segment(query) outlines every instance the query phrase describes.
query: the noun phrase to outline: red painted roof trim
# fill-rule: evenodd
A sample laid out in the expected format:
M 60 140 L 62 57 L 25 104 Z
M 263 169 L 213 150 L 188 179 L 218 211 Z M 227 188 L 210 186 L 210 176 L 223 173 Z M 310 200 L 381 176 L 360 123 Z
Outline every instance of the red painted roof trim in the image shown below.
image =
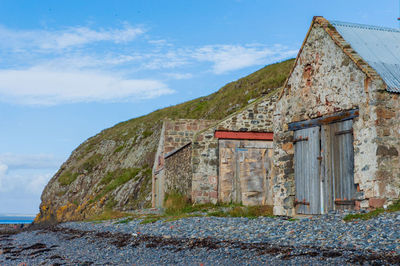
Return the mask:
M 273 140 L 273 133 L 252 132 L 247 132 L 227 131 L 215 131 L 214 137 L 220 139 L 237 139 L 256 140 Z

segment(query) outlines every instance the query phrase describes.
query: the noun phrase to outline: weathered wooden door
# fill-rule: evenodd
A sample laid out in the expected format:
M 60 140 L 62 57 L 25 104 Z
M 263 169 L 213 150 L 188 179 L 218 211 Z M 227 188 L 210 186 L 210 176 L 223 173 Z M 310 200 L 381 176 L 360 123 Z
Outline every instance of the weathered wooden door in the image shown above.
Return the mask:
M 268 189 L 267 171 L 266 166 L 269 166 L 268 161 L 269 160 L 266 148 L 238 148 L 237 151 L 238 159 L 237 163 L 238 169 L 237 174 L 240 185 L 240 194 L 239 196 L 242 203 L 247 206 L 265 205 L 267 199 L 266 198 Z
M 294 132 L 295 147 L 295 159 L 294 157 L 295 171 L 296 197 L 295 205 L 297 213 L 302 214 L 317 214 L 321 213 L 320 180 L 320 163 L 319 159 L 320 155 L 320 127 L 312 127 L 309 128 L 298 130 Z
M 322 126 L 322 142 L 321 140 L 322 148 L 321 153 L 323 156 L 321 178 L 324 190 L 324 207 L 325 211 L 345 209 L 353 209 L 355 204 L 354 199 L 356 188 L 354 181 L 354 161 L 352 120 L 348 120 Z
M 295 171 L 296 193 L 296 209 L 298 214 L 316 214 L 325 213 L 331 210 L 348 209 L 354 208 L 354 196 L 356 189 L 354 182 L 354 160 L 353 149 L 352 120 L 348 120 L 325 125 L 307 128 L 295 131 L 294 135 L 295 143 Z
M 242 203 L 245 205 L 261 205 L 272 204 L 272 193 L 270 193 L 270 181 L 271 183 L 270 172 L 271 158 L 273 153 L 271 141 L 232 140 L 226 139 L 219 139 L 219 170 L 218 193 L 219 201 L 227 203 Z
M 220 159 L 219 167 L 219 183 L 218 187 L 219 191 L 218 195 L 220 201 L 227 203 L 232 202 L 238 202 L 239 198 L 238 191 L 239 191 L 238 187 L 238 183 L 235 176 L 236 168 L 237 168 L 236 164 L 235 143 L 231 141 L 227 141 L 221 140 L 219 146 L 219 161 Z

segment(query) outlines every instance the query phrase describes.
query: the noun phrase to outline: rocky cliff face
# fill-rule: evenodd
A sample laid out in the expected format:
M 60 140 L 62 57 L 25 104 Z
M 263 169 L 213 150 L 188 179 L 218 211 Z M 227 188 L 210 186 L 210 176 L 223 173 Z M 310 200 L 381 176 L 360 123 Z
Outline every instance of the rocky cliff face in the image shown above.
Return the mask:
M 121 125 L 106 130 L 81 144 L 72 154 L 46 186 L 42 194 L 42 202 L 40 208 L 40 213 L 36 221 L 58 221 L 81 220 L 92 216 L 108 209 L 123 211 L 140 208 L 149 207 L 151 202 L 151 168 L 156 146 L 159 140 L 161 123 L 155 123 L 146 129 L 146 125 L 140 124 L 136 127 L 132 128 Z
M 151 171 L 160 135 L 163 118 L 221 119 L 246 105 L 251 100 L 283 84 L 293 64 L 293 59 L 281 63 L 273 64 L 237 81 L 228 84 L 212 95 L 200 98 L 181 104 L 156 111 L 148 115 L 127 121 L 105 130 L 81 144 L 71 155 L 47 185 L 42 193 L 40 211 L 36 218 L 36 222 L 59 222 L 75 220 L 83 220 L 108 210 L 121 211 L 151 207 Z

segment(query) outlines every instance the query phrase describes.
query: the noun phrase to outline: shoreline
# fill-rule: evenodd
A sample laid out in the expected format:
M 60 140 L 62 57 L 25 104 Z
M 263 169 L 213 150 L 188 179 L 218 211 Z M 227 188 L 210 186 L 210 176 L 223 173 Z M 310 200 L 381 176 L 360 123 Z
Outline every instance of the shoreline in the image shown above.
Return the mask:
M 140 219 L 128 220 L 124 218 L 99 222 L 70 222 L 45 226 L 33 225 L 23 230 L 5 235 L 0 233 L 0 265 L 15 265 L 19 263 L 40 264 L 126 264 L 161 265 L 215 264 L 254 265 L 276 264 L 280 265 L 293 264 L 308 264 L 319 265 L 334 264 L 338 265 L 349 264 L 379 264 L 387 265 L 400 264 L 400 212 L 384 214 L 378 217 L 368 220 L 343 221 L 343 215 L 329 215 L 289 220 L 278 217 L 260 217 L 256 219 L 223 217 L 193 217 L 172 221 L 158 221 L 151 223 L 145 223 Z
M 11 223 L 9 224 L 0 224 L 0 234 L 13 234 L 18 233 L 32 225 L 32 223 L 18 223 L 11 224 Z

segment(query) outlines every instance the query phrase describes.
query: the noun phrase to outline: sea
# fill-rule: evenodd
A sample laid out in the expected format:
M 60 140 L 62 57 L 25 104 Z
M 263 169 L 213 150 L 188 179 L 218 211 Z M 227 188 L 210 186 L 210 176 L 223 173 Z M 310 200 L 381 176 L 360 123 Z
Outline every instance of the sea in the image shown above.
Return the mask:
M 11 216 L 0 216 L 0 224 L 28 224 L 32 223 L 35 217 L 33 216 L 15 216 L 9 215 Z

